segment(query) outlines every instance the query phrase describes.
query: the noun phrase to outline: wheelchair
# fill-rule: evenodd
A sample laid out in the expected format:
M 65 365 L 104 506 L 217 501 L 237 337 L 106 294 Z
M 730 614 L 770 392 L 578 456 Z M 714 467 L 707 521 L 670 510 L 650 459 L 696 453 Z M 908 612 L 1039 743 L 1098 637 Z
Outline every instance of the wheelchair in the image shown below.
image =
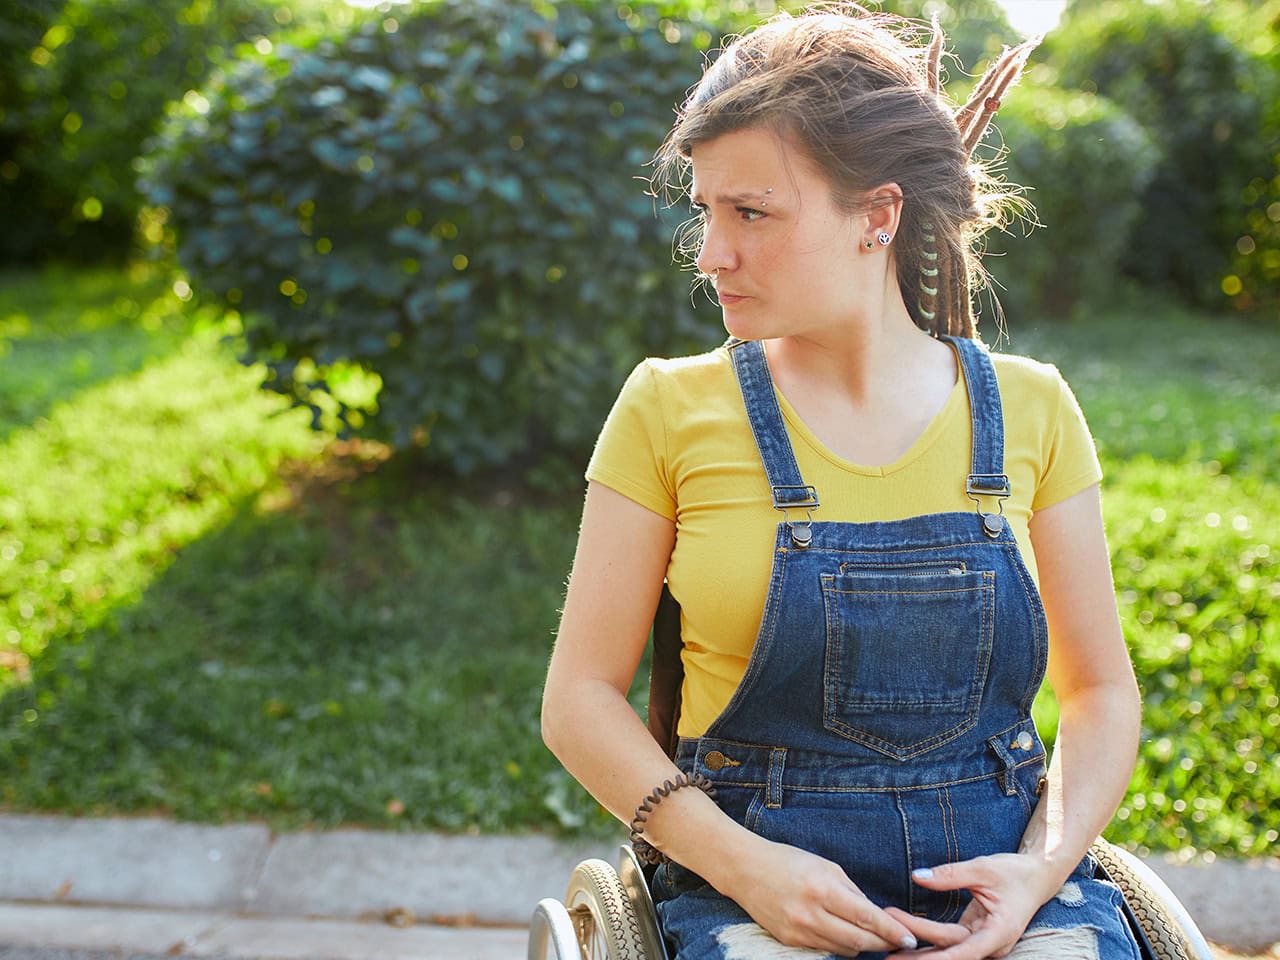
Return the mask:
M 548 897 L 537 904 L 530 925 L 527 960 L 670 960 L 649 889 L 649 874 L 628 843 L 620 846 L 617 868 L 600 858 L 583 861 L 572 872 L 563 902 Z M 1158 876 L 1137 857 L 1100 838 L 1089 850 L 1104 874 L 1122 890 L 1126 918 L 1139 946 L 1142 960 L 1215 960 L 1212 951 L 1187 911 Z M 658 743 L 674 756 L 682 670 L 680 658 L 679 607 L 665 586 L 654 621 L 648 726 Z

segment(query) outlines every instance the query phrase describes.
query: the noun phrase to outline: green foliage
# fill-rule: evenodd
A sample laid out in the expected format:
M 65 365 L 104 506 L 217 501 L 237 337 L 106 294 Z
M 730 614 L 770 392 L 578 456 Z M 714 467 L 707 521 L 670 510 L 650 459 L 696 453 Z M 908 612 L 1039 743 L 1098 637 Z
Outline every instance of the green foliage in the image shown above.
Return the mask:
M 234 56 L 237 45 L 271 44 L 267 37 L 303 19 L 312 27 L 349 22 L 355 15 L 347 5 L 304 0 L 63 0 L 57 3 L 44 0 L 25 9 L 11 33 L 0 23 L 0 162 L 0 222 L 24 227 L 0 233 L 0 263 L 54 258 L 121 259 L 129 254 L 140 204 L 132 161 L 163 117 L 165 103 L 199 87 L 211 66 Z
M 1214 461 L 1173 465 L 1146 455 L 1108 466 L 1114 479 L 1109 515 L 1121 610 L 1144 692 L 1143 750 L 1113 834 L 1145 847 L 1208 849 L 1258 855 L 1274 849 L 1278 826 L 1271 799 L 1280 794 L 1280 683 L 1280 584 L 1272 518 L 1280 508 L 1280 492 L 1259 475 L 1226 473 Z M 1274 441 L 1277 431 L 1273 412 L 1270 432 Z
M 1229 303 L 1241 311 L 1277 301 L 1280 251 L 1273 243 L 1280 207 L 1273 206 L 1280 169 L 1280 125 L 1275 122 L 1280 73 L 1276 70 L 1274 5 L 1270 19 L 1240 2 L 1223 2 L 1210 5 L 1184 0 L 1137 4 L 1109 0 L 1069 9 L 1064 25 L 1045 43 L 1048 61 L 1059 73 L 1063 85 L 1107 96 L 1143 124 L 1163 154 L 1153 179 L 1142 195 L 1144 215 L 1122 262 L 1124 271 L 1148 286 L 1176 293 L 1188 302 L 1214 307 Z
M 575 508 L 560 504 L 534 509 L 481 497 L 461 497 L 407 476 L 388 484 L 391 463 L 370 477 L 357 455 L 329 461 L 330 479 L 297 477 L 298 502 L 274 498 L 240 504 L 226 523 L 188 546 L 135 604 L 122 605 L 76 643 L 59 642 L 32 666 L 31 681 L 0 698 L 0 804 L 83 813 L 112 810 L 162 811 L 189 820 L 264 818 L 279 826 L 363 824 L 460 831 L 602 827 L 610 822 L 545 751 L 539 736 L 540 691 L 563 575 L 573 551 Z M 499 605 L 501 617 L 477 615 Z
M 1235 41 L 1264 64 L 1264 73 L 1272 79 L 1274 84 L 1267 100 L 1268 111 L 1258 138 L 1271 152 L 1274 170 L 1269 180 L 1264 174 L 1256 177 L 1242 190 L 1241 199 L 1246 209 L 1241 236 L 1236 240 L 1230 275 L 1238 279 L 1239 292 L 1229 295 L 1238 309 L 1280 312 L 1280 88 L 1280 25 L 1280 0 L 1269 0 L 1259 6 L 1250 16 L 1238 18 L 1230 22 Z M 1226 278 L 1223 283 L 1230 289 L 1236 289 L 1237 282 Z
M 181 302 L 182 285 L 155 273 L 44 271 L 0 275 L 0 626 L 0 807 L 69 812 L 162 811 L 187 819 L 265 817 L 278 824 L 396 823 L 445 829 L 603 825 L 606 819 L 544 750 L 538 736 L 538 694 L 576 530 L 577 497 L 526 505 L 490 485 L 462 491 L 414 473 L 374 445 L 317 457 L 321 443 L 301 414 L 256 387 L 261 372 L 242 368 L 219 341 L 236 318 Z
M 1013 349 L 1057 362 L 1078 395 L 1097 442 L 1104 469 L 1104 506 L 1121 618 L 1144 696 L 1143 730 L 1137 771 L 1108 837 L 1138 849 L 1173 850 L 1187 856 L 1207 850 L 1253 856 L 1275 849 L 1280 823 L 1280 673 L 1280 402 L 1280 334 L 1224 319 L 1212 323 L 1145 296 L 1081 321 L 1013 334 Z
M 337 394 L 345 426 L 368 423 L 334 384 L 354 367 L 381 379 L 371 433 L 404 445 L 425 442 L 427 458 L 459 470 L 587 450 L 622 377 L 639 356 L 715 341 L 719 318 L 711 308 L 696 319 L 671 257 L 672 224 L 637 182 L 700 66 L 696 50 L 714 43 L 711 30 L 610 3 L 443 0 L 307 50 L 282 46 L 271 56 L 239 62 L 206 91 L 207 101 L 181 111 L 156 144 L 146 177 L 151 202 L 167 208 L 181 260 L 199 291 L 245 311 L 247 352 L 270 365 L 269 386 L 320 414 L 327 394 Z
M 993 276 L 1001 304 L 1014 326 L 1038 315 L 1065 316 L 1078 307 L 1104 308 L 1116 293 L 1116 263 L 1137 239 L 1132 228 L 1142 215 L 1141 196 L 1153 176 L 1158 154 L 1144 130 L 1122 110 L 1102 96 L 1050 87 L 1043 82 L 1043 68 L 1034 68 L 1001 108 L 996 123 L 1007 150 L 1007 177 L 1025 188 L 1042 229 L 988 234 L 986 266 Z
M 13 156 L 25 139 L 20 120 L 31 107 L 33 91 L 24 87 L 22 81 L 31 68 L 30 53 L 52 24 L 64 0 L 32 0 L 21 4 L 0 3 L 0 224 L 11 225 L 22 224 L 22 231 L 9 229 L 0 234 L 0 262 L 5 261 L 7 252 L 20 243 L 12 235 L 42 231 L 43 225 L 29 214 L 40 206 L 31 194 L 39 192 L 44 182 L 32 177 L 26 177 L 21 194 L 14 186 L 23 172 Z
M 973 74 L 1004 45 L 1012 45 L 1020 39 L 1012 29 L 1002 8 L 993 0 L 886 0 L 874 8 L 927 23 L 936 14 L 939 24 L 947 36 L 947 52 L 953 56 L 951 72 L 960 82 L 966 73 Z M 948 64 L 948 58 L 943 59 L 944 69 Z
M 302 456 L 313 442 L 298 417 L 270 419 L 283 405 L 279 399 L 255 393 L 255 372 L 232 365 L 218 342 L 226 328 L 209 315 L 186 316 L 182 301 L 157 276 L 145 274 L 132 283 L 112 274 L 77 275 L 51 270 L 24 281 L 6 275 L 0 297 L 0 457 L 6 468 L 0 472 L 0 687 L 7 671 L 38 657 L 52 639 L 72 640 L 99 623 L 108 610 L 137 596 L 182 546 L 224 523 L 238 502 L 270 484 L 276 464 L 286 455 Z
M 21 4 L 7 3 L 0 5 L 0 129 L 3 129 L 4 118 L 23 98 L 20 78 L 30 55 L 53 22 L 64 0 L 27 0 Z
M 124 279 L 116 269 L 88 272 L 64 268 L 49 268 L 38 273 L 12 272 L 0 274 L 0 360 L 4 366 L 4 377 L 0 381 L 0 441 L 12 431 L 34 424 L 56 405 L 106 379 L 138 371 L 150 361 L 171 352 L 186 333 L 175 299 L 165 295 L 167 285 L 161 272 L 137 267 Z

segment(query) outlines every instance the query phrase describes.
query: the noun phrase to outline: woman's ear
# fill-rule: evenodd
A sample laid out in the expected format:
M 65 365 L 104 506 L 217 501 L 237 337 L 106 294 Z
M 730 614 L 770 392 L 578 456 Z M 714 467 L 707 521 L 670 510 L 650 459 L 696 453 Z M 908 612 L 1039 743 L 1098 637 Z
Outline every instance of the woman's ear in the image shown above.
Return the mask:
M 866 194 L 867 204 L 868 232 L 875 237 L 886 234 L 891 238 L 896 237 L 900 221 L 903 193 L 897 182 L 889 182 L 873 189 Z

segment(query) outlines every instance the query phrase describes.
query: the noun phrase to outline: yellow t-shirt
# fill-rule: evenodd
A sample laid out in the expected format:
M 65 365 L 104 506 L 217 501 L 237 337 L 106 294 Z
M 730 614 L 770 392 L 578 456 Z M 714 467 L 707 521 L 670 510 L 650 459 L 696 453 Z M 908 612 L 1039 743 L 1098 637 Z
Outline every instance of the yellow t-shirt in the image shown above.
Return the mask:
M 678 532 L 666 575 L 671 592 L 680 605 L 685 674 L 679 735 L 701 736 L 727 704 L 746 670 L 762 617 L 780 511 L 774 509 L 727 348 L 723 348 L 688 358 L 644 360 L 629 376 L 601 432 L 585 475 L 676 523 Z M 815 521 L 865 522 L 976 508 L 963 490 L 970 463 L 972 430 L 964 378 L 959 377 L 942 410 L 898 461 L 882 466 L 860 466 L 835 455 L 812 434 L 783 395 L 776 391 L 802 478 L 816 488 L 822 505 L 812 514 Z M 1077 401 L 1055 367 L 1021 357 L 993 354 L 1005 424 L 1005 469 L 1013 491 L 1003 510 L 1033 578 L 1038 574 L 1027 528 L 1031 515 L 1100 481 L 1101 471 L 1091 437 Z

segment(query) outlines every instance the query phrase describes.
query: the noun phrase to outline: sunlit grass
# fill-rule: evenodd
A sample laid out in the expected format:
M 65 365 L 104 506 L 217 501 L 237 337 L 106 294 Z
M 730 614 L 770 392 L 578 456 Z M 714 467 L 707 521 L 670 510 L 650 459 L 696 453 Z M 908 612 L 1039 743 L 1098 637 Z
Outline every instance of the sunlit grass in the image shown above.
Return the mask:
M 559 825 L 571 828 L 604 821 L 542 747 L 537 733 L 538 694 L 576 524 L 577 493 L 558 502 L 522 503 L 500 488 L 439 483 L 374 444 L 336 446 L 308 430 L 308 415 L 257 389 L 258 371 L 241 367 L 219 337 L 230 326 L 180 303 L 165 280 L 56 274 L 10 277 L 0 296 L 0 316 L 12 317 L 0 379 L 0 463 L 0 692 L 0 805 L 69 812 L 156 811 L 193 819 L 262 816 L 281 824 L 395 823 L 453 829 Z
M 6 468 L 0 482 L 0 561 L 9 590 L 5 638 L 29 656 L 38 655 L 50 638 L 80 632 L 97 621 L 93 612 L 136 597 L 179 550 L 227 520 L 239 500 L 252 496 L 274 481 L 274 468 L 282 456 L 303 454 L 312 438 L 299 430 L 296 416 L 273 423 L 266 416 L 281 406 L 253 393 L 252 373 L 228 365 L 217 344 L 191 339 L 172 355 L 153 361 L 138 372 L 91 388 L 60 404 L 28 428 L 13 431 L 0 448 L 0 459 Z
M 182 314 L 176 299 L 163 297 L 167 280 L 160 272 L 137 266 L 131 279 L 124 279 L 117 270 L 81 271 L 54 268 L 41 272 L 0 273 L 0 363 L 4 372 L 0 382 L 0 439 L 16 428 L 34 423 L 52 405 L 101 380 L 138 370 L 146 361 L 172 350 L 192 325 Z
M 119 611 L 77 645 L 60 644 L 35 666 L 33 682 L 9 694 L 4 711 L 33 710 L 30 724 L 0 734 L 0 763 L 15 771 L 9 803 L 68 811 L 157 810 L 192 819 L 263 817 L 282 825 L 363 823 L 452 829 L 575 826 L 596 817 L 542 748 L 538 735 L 538 697 L 562 571 L 572 546 L 572 518 L 564 509 L 515 507 L 490 491 L 476 498 L 432 492 L 400 501 L 400 481 L 388 492 L 349 455 L 320 478 L 306 480 L 266 511 L 246 505 L 222 528 L 185 549 L 139 602 Z
M 149 273 L 130 281 L 94 272 L 80 276 L 51 270 L 39 284 L 23 277 L 0 291 L 0 317 L 7 323 L 0 380 L 0 601 L 0 677 L 20 675 L 51 641 L 77 638 L 121 602 L 134 602 L 181 548 L 226 522 L 239 502 L 274 484 L 279 460 L 318 453 L 318 439 L 309 435 L 297 413 L 282 415 L 284 403 L 255 391 L 255 372 L 235 364 L 220 343 L 218 326 L 183 317 L 182 303 Z
M 1137 304 L 1106 317 L 1014 334 L 1012 347 L 1058 363 L 1080 399 L 1097 440 L 1104 467 L 1104 505 L 1122 622 L 1144 693 L 1144 727 L 1138 769 L 1109 836 L 1139 848 L 1261 854 L 1274 848 L 1280 828 L 1280 504 L 1280 334 L 1236 321 L 1184 315 L 1174 308 Z M 1054 713 L 1043 705 L 1038 719 L 1049 732 Z

